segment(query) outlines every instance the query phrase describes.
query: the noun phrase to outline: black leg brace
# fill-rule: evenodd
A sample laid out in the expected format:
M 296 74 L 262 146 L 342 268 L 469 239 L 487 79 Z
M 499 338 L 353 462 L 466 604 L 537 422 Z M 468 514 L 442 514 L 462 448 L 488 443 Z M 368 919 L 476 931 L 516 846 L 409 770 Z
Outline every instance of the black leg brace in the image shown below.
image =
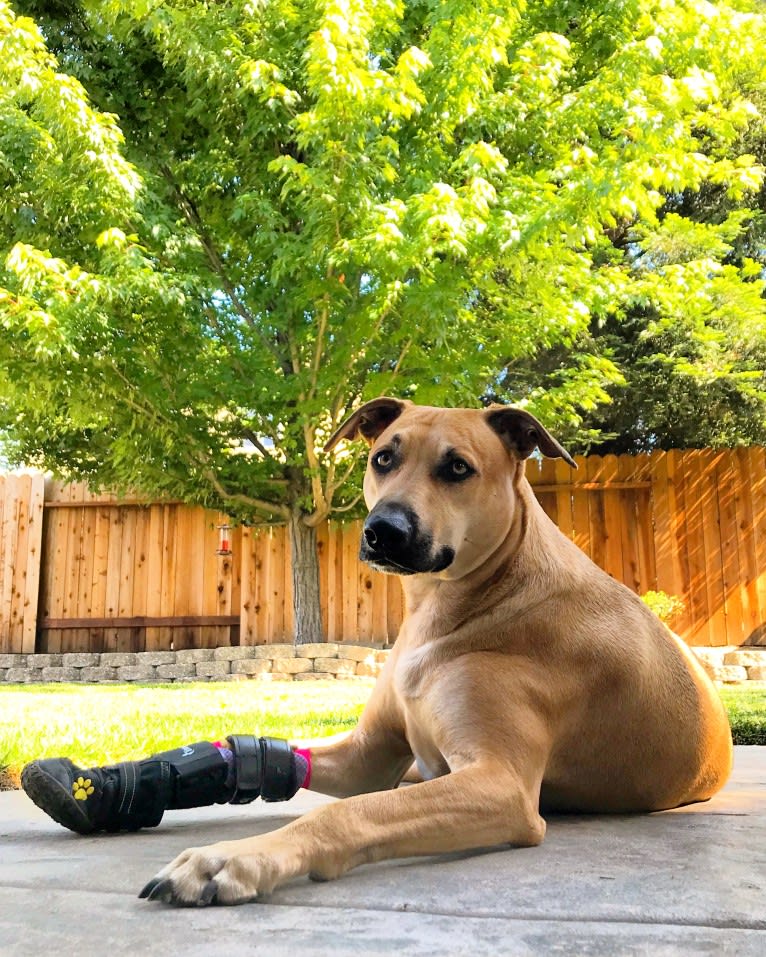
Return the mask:
M 80 768 L 67 758 L 43 759 L 29 763 L 22 772 L 22 786 L 31 799 L 55 820 L 71 830 L 84 834 L 102 831 L 132 831 L 158 825 L 167 809 L 191 808 L 229 802 L 248 803 L 259 796 L 268 801 L 281 801 L 292 797 L 298 788 L 295 756 L 288 743 L 279 739 L 233 736 L 229 741 L 234 757 L 233 766 L 211 742 L 200 742 L 153 755 L 147 759 L 88 769 Z
M 298 789 L 295 755 L 288 742 L 282 739 L 244 735 L 233 735 L 227 738 L 235 757 L 235 791 L 228 801 L 233 804 L 249 803 L 259 796 L 266 802 L 284 801 L 292 798 Z

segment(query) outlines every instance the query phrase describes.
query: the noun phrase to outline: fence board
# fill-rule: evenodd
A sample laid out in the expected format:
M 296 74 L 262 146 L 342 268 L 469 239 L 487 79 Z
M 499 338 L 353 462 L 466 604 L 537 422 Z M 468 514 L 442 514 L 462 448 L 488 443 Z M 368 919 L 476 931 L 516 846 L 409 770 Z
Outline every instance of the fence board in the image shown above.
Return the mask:
M 759 623 L 762 628 L 766 619 L 766 450 L 762 448 L 751 448 L 746 451 L 749 466 L 750 486 L 755 505 L 753 516 L 753 529 L 754 533 L 757 577 L 756 582 L 756 591 L 759 609 Z
M 744 632 L 745 624 L 744 589 L 739 586 L 742 580 L 740 567 L 739 532 L 737 522 L 736 483 L 736 457 L 723 455 L 718 460 L 716 471 L 716 478 L 719 512 L 719 533 L 721 545 L 725 630 L 723 634 L 727 642 L 741 643 L 748 635 Z
M 746 638 L 755 630 L 766 616 L 766 609 L 760 615 L 757 586 L 758 570 L 754 521 L 754 506 L 748 458 L 749 449 L 737 449 L 733 458 L 733 466 L 735 470 L 735 496 L 736 524 L 740 570 L 740 583 L 743 605 L 743 633 Z

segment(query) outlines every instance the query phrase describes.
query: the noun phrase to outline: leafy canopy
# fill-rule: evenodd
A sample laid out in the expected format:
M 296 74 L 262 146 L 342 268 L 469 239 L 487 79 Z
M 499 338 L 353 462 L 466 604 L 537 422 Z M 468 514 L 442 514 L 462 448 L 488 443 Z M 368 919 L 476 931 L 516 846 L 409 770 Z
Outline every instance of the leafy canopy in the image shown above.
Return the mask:
M 96 482 L 174 495 L 264 519 L 284 519 L 298 508 L 310 525 L 354 500 L 354 473 L 344 456 L 322 456 L 322 441 L 356 401 L 382 393 L 406 394 L 422 402 L 466 404 L 507 392 L 549 420 L 576 423 L 624 376 L 597 331 L 643 311 L 652 316 L 652 337 L 679 323 L 703 342 L 734 317 L 763 323 L 761 272 L 750 255 L 724 264 L 725 252 L 747 226 L 746 199 L 762 182 L 763 169 L 745 147 L 745 133 L 759 117 L 752 100 L 764 81 L 764 19 L 745 5 L 639 0 L 496 2 L 372 0 L 113 0 L 0 2 L 0 428 L 15 458 Z M 692 222 L 672 212 L 674 197 L 718 188 L 735 208 L 720 222 Z M 540 388 L 531 383 L 530 370 L 557 356 Z

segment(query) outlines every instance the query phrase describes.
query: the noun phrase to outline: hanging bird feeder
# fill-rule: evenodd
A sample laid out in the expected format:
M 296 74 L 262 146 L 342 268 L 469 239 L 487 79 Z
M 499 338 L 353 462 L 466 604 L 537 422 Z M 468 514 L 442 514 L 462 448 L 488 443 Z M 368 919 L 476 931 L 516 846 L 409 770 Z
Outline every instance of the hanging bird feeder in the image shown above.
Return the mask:
M 218 541 L 217 555 L 222 556 L 231 556 L 231 536 L 232 526 L 228 524 L 220 524 L 216 526 L 219 534 Z

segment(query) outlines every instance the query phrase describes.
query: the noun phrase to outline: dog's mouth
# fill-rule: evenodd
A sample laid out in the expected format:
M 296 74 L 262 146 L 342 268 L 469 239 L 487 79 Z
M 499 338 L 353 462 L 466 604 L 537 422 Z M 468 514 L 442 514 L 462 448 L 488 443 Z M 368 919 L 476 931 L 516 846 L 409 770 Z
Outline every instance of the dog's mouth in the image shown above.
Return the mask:
M 445 547 L 441 548 L 436 556 L 430 558 L 426 561 L 415 558 L 407 562 L 400 557 L 394 558 L 386 554 L 385 550 L 371 548 L 363 539 L 360 549 L 359 557 L 372 568 L 385 574 L 408 575 L 430 573 L 438 573 L 445 570 L 454 561 L 454 552 L 451 548 Z

